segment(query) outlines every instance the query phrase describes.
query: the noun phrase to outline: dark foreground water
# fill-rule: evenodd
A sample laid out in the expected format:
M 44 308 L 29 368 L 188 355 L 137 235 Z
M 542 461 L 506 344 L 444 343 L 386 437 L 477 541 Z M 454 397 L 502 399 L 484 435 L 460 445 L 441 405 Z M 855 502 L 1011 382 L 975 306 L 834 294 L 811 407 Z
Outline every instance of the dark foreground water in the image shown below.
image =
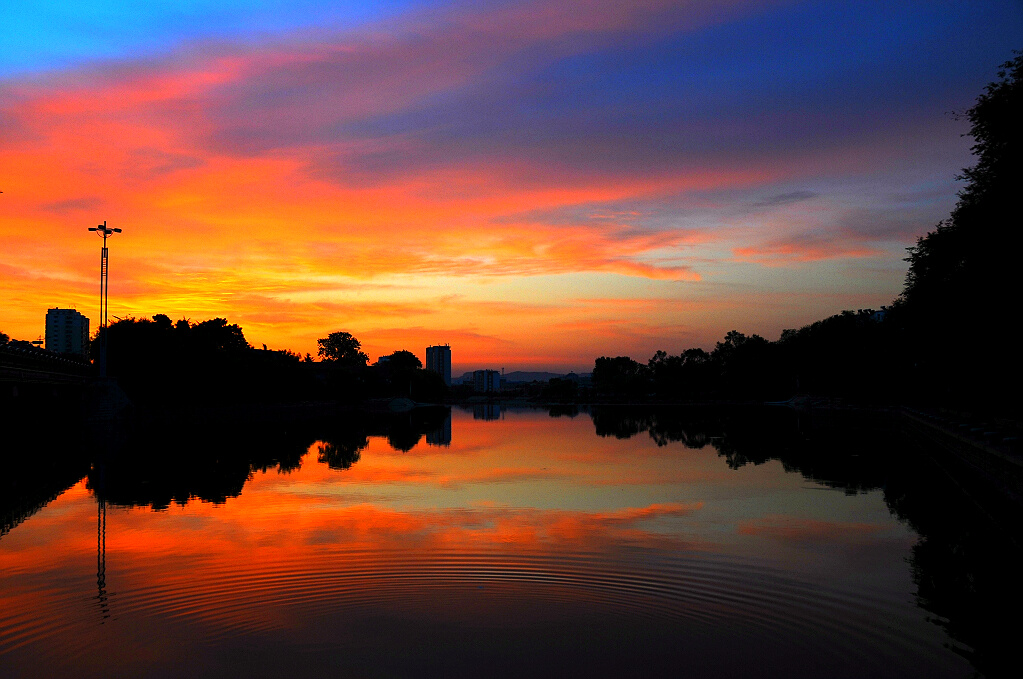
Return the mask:
M 556 412 L 459 409 L 313 423 L 171 424 L 107 444 L 83 444 L 82 455 L 16 440 L 3 451 L 8 460 L 0 554 L 0 677 L 438 676 L 957 677 L 998 674 L 1014 653 L 1016 630 L 991 622 L 992 607 L 1019 612 L 1019 558 L 1009 542 L 934 464 L 887 423 L 821 422 L 783 412 L 632 411 Z

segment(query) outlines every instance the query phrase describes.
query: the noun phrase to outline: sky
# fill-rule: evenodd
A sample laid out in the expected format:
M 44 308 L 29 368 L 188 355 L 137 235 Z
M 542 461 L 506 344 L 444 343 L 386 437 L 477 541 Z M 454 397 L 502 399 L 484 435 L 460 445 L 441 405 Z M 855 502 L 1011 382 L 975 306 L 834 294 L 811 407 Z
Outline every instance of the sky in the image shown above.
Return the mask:
M 86 230 L 102 222 L 124 230 L 111 241 L 110 313 L 117 317 L 228 318 L 257 346 L 315 353 L 316 339 L 338 329 L 354 333 L 372 359 L 405 348 L 422 357 L 427 344 L 450 343 L 455 373 L 476 368 L 589 370 L 599 355 L 629 355 L 643 362 L 659 349 L 711 348 L 730 329 L 769 338 L 846 309 L 879 308 L 899 295 L 905 273 L 905 248 L 949 214 L 961 185 L 955 177 L 972 162 L 964 112 L 1023 42 L 1023 1 L 852 1 L 598 0 L 467 2 L 212 0 L 143 3 L 109 0 L 89 3 L 24 1 L 5 8 L 0 52 L 0 331 L 23 340 L 43 334 L 46 308 L 74 306 L 97 323 L 99 239 Z

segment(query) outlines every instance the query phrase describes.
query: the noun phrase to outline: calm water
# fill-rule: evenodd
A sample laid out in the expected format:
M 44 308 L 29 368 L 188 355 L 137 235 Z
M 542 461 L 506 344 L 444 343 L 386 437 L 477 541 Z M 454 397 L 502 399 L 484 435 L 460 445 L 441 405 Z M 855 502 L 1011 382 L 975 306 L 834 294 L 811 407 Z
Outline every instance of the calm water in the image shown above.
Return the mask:
M 985 570 L 993 557 L 1018 573 L 1015 553 L 975 526 L 968 503 L 889 430 L 829 423 L 825 426 L 783 414 L 604 411 L 576 414 L 477 408 L 343 422 L 165 427 L 55 462 L 43 452 L 8 446 L 4 454 L 29 460 L 16 469 L 25 482 L 10 482 L 0 547 L 0 676 L 353 676 L 891 676 L 962 677 L 996 673 L 1005 651 L 983 625 L 987 595 L 1018 603 L 1018 595 Z

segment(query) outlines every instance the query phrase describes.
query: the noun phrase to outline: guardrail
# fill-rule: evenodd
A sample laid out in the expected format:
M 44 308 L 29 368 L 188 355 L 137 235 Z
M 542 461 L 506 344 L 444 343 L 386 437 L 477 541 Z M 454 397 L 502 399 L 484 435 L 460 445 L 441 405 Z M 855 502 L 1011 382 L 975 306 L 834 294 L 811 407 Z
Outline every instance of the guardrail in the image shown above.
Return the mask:
M 78 356 L 61 354 L 39 348 L 27 342 L 19 341 L 13 341 L 0 345 L 0 379 L 8 381 L 77 381 L 91 375 L 92 366 L 86 359 Z

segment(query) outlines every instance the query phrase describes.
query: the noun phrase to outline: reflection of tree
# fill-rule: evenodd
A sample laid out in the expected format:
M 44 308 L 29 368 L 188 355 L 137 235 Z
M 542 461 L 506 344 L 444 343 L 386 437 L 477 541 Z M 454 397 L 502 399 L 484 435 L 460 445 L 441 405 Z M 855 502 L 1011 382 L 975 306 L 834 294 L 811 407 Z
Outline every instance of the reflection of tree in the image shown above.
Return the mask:
M 601 436 L 628 439 L 645 431 L 659 447 L 674 442 L 680 442 L 691 448 L 701 448 L 711 443 L 721 451 L 730 443 L 721 436 L 726 427 L 724 421 L 726 411 L 721 410 L 693 408 L 682 411 L 676 408 L 612 406 L 596 406 L 591 411 L 597 435 Z
M 3 469 L 0 475 L 0 539 L 80 480 L 89 471 L 89 458 L 92 451 L 77 425 L 53 427 L 50 411 L 44 413 L 18 413 L 17 417 L 8 412 L 0 412 L 0 431 L 4 435 L 0 447 L 3 457 Z
M 877 447 L 879 434 L 874 426 L 864 428 L 851 420 L 835 421 L 833 415 L 826 420 L 796 413 L 788 409 L 753 407 L 746 408 L 734 407 L 638 408 L 608 406 L 592 408 L 592 414 L 597 434 L 625 439 L 646 432 L 659 447 L 676 441 L 696 450 L 710 444 L 733 470 L 750 464 L 759 465 L 773 459 L 780 460 L 787 470 L 797 472 L 817 482 L 853 493 L 883 487 L 884 481 L 862 464 L 865 455 Z
M 125 506 L 147 506 L 165 510 L 172 502 L 183 505 L 193 499 L 219 504 L 239 495 L 253 472 L 275 469 L 286 472 L 299 468 L 302 457 L 315 438 L 302 429 L 269 419 L 252 417 L 229 421 L 193 421 L 187 429 L 179 424 L 156 423 L 138 427 L 117 450 L 111 451 L 104 466 L 104 478 L 100 481 L 96 468 L 89 472 L 87 486 L 109 503 Z
M 88 486 L 112 504 L 165 509 L 173 502 L 183 505 L 193 499 L 216 503 L 222 503 L 240 494 L 253 472 L 277 471 L 287 473 L 300 468 L 303 457 L 313 443 L 318 442 L 318 460 L 339 471 L 347 470 L 358 461 L 371 436 L 383 436 L 397 450 L 406 451 L 415 446 L 424 434 L 439 429 L 450 416 L 450 409 L 445 407 L 415 409 L 409 413 L 355 412 L 324 417 L 309 416 L 285 410 L 227 420 L 193 421 L 189 429 L 182 429 L 179 422 L 140 427 L 105 466 L 105 477 L 101 485 L 95 471 L 90 472 Z
M 597 435 L 604 437 L 612 437 L 620 439 L 627 439 L 641 432 L 649 430 L 652 419 L 651 410 L 638 411 L 621 408 L 612 408 L 594 408 L 591 413 Z
M 917 588 L 917 604 L 932 615 L 931 620 L 945 629 L 954 642 L 953 649 L 966 656 L 984 676 L 1015 676 L 1011 669 L 1017 666 L 1018 625 L 1005 623 L 994 611 L 1018 611 L 1023 604 L 1023 588 L 1018 571 L 1021 562 L 1019 506 L 989 504 L 982 508 L 976 500 L 993 501 L 990 489 L 975 479 L 967 468 L 957 465 L 953 458 L 923 450 L 924 454 L 912 458 L 917 464 L 905 464 L 899 475 L 888 478 L 884 492 L 886 503 L 897 516 L 908 523 L 922 537 L 913 547 L 910 563 Z M 917 443 L 909 440 L 907 446 Z
M 903 432 L 894 416 L 836 411 L 802 414 L 786 409 L 689 408 L 635 409 L 595 406 L 592 415 L 598 435 L 626 438 L 645 431 L 661 446 L 676 441 L 695 448 L 710 443 L 731 469 L 778 460 L 786 470 L 848 494 L 879 490 L 891 512 L 921 535 L 909 558 L 920 606 L 934 616 L 932 620 L 946 630 L 956 649 L 987 676 L 998 676 L 1001 669 L 1015 667 L 1016 630 L 990 614 L 996 610 L 1017 611 L 1023 604 L 1023 583 L 1017 573 L 1023 554 L 1006 532 L 1006 526 L 1018 535 L 1020 507 L 1004 506 L 982 511 L 972 498 L 990 498 L 992 490 L 982 481 L 972 480 L 967 469 L 954 466 L 955 459 Z M 1003 516 L 1004 525 L 994 525 L 990 516 Z
M 388 443 L 391 447 L 402 452 L 407 452 L 417 445 L 422 435 L 421 433 L 412 429 L 403 427 L 396 427 L 387 434 Z
M 332 469 L 340 471 L 346 470 L 360 460 L 361 450 L 368 446 L 369 440 L 363 435 L 357 435 L 353 438 L 323 442 L 318 445 L 318 461 L 326 464 Z
M 561 417 L 573 418 L 579 415 L 580 411 L 578 406 L 573 404 L 566 404 L 564 405 L 553 405 L 549 407 L 549 415 L 554 418 Z

